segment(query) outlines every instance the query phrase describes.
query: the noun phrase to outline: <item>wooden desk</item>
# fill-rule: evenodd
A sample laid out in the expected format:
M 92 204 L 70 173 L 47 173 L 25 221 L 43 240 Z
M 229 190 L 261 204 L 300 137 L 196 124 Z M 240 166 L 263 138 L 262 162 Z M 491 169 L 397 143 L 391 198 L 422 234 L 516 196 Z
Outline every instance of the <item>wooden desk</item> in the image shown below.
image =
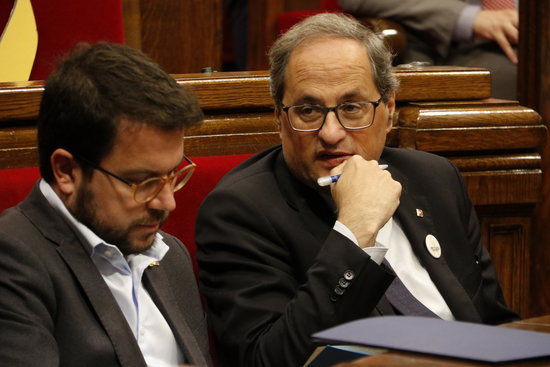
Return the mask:
M 362 358 L 350 363 L 342 363 L 337 365 L 337 367 L 352 367 L 375 366 L 429 366 L 460 367 L 488 366 L 489 364 L 466 361 L 454 359 L 448 359 L 440 357 L 436 357 L 419 354 L 393 351 L 389 351 L 376 355 Z M 500 326 L 504 327 L 526 330 L 550 333 L 550 315 L 518 321 Z M 542 360 L 526 361 L 515 363 L 498 364 L 498 366 L 516 367 L 519 366 L 550 366 L 550 358 L 546 358 Z

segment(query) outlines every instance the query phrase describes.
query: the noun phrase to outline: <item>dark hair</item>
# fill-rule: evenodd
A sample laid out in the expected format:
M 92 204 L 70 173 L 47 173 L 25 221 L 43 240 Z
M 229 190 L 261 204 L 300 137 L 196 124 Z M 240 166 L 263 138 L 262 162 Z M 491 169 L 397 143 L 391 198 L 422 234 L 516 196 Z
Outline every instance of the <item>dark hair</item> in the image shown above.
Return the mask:
M 374 81 L 384 101 L 388 102 L 389 92 L 397 90 L 399 83 L 392 71 L 391 66 L 393 55 L 380 36 L 364 26 L 355 19 L 343 14 L 331 13 L 324 13 L 309 17 L 294 26 L 276 40 L 269 53 L 271 67 L 270 72 L 271 94 L 277 106 L 281 106 L 285 87 L 284 83 L 287 65 L 292 51 L 302 43 L 310 40 L 334 37 L 351 39 L 355 40 L 364 46 L 370 60 Z
M 132 122 L 148 124 L 166 130 L 176 130 L 197 124 L 203 120 L 203 114 L 194 93 L 187 87 L 181 86 L 141 51 L 123 45 L 101 42 L 93 45 L 83 43 L 75 46 L 47 80 L 40 107 L 38 123 L 38 145 L 41 175 L 48 182 L 54 181 L 50 158 L 55 149 L 63 148 L 75 155 L 83 157 L 98 164 L 113 148 L 116 138 L 118 124 L 123 117 Z M 90 175 L 90 168 L 83 164 L 85 174 Z

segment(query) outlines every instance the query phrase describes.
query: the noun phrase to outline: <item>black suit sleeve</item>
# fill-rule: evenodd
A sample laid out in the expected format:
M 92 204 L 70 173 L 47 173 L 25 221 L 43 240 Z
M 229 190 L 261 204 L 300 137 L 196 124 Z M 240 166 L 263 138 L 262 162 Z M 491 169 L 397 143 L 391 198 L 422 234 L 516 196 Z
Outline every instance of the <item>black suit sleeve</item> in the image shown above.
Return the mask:
M 225 366 L 289 366 L 302 365 L 314 349 L 311 339 L 311 333 L 354 319 L 368 316 L 384 293 L 393 276 L 376 265 L 361 249 L 339 233 L 318 223 L 319 233 L 308 230 L 301 213 L 289 207 L 284 198 L 279 197 L 275 187 L 262 187 L 260 195 L 257 191 L 258 183 L 252 180 L 250 186 L 232 190 L 218 189 L 206 199 L 199 212 L 196 235 L 200 273 L 201 289 L 207 299 L 210 324 L 217 339 L 219 361 Z M 334 291 L 342 279 L 349 283 Z

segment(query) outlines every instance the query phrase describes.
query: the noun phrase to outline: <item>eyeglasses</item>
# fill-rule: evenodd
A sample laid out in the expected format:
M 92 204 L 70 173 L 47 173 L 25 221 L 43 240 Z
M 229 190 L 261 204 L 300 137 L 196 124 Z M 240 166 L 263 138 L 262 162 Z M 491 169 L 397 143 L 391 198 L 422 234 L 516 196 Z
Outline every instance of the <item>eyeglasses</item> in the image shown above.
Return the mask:
M 325 123 L 328 112 L 333 111 L 342 127 L 349 130 L 358 130 L 370 127 L 374 122 L 375 113 L 382 100 L 382 96 L 378 101 L 367 101 L 345 102 L 333 107 L 327 107 L 315 104 L 304 104 L 288 106 L 283 106 L 282 110 L 286 112 L 291 128 L 296 131 L 303 132 L 319 131 Z
M 144 180 L 138 183 L 133 183 L 99 166 L 84 158 L 75 155 L 76 158 L 94 169 L 98 170 L 128 185 L 134 192 L 134 198 L 137 203 L 146 203 L 154 199 L 160 192 L 166 183 L 170 186 L 173 192 L 180 190 L 188 181 L 194 172 L 196 165 L 189 158 L 184 155 L 183 158 L 189 164 L 173 172 L 166 177 L 152 177 Z

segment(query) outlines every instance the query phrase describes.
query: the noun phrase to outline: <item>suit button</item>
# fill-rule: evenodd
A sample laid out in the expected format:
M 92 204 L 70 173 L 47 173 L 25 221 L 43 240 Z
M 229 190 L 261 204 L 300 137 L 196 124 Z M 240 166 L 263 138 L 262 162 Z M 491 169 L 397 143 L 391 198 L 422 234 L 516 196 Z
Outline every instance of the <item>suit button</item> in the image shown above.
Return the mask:
M 340 296 L 344 294 L 345 291 L 341 288 L 338 286 L 336 286 L 334 290 L 334 294 L 335 293 Z
M 348 281 L 350 281 L 354 279 L 355 275 L 353 271 L 351 270 L 346 270 L 344 273 L 344 279 Z
M 350 282 L 346 281 L 344 278 L 340 278 L 338 284 L 341 288 L 345 289 L 346 288 L 350 285 Z

